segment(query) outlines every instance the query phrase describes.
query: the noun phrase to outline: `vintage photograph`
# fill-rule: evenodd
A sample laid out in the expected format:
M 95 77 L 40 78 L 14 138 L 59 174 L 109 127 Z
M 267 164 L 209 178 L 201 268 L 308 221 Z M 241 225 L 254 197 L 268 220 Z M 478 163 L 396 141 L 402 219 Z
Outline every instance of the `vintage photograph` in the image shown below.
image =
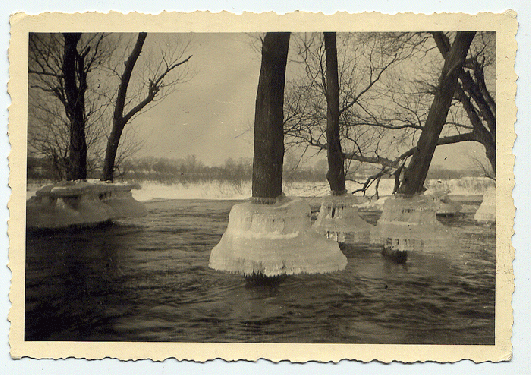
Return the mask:
M 512 121 L 503 120 L 511 130 L 503 129 L 496 107 L 500 97 L 500 37 L 497 28 L 432 28 L 390 31 L 301 30 L 297 26 L 291 30 L 220 32 L 84 31 L 31 30 L 25 35 L 27 95 L 25 143 L 23 246 L 23 343 L 175 343 L 370 344 L 487 347 L 500 345 L 500 282 L 497 271 L 506 264 L 507 248 L 500 246 L 497 174 L 498 135 L 512 134 Z

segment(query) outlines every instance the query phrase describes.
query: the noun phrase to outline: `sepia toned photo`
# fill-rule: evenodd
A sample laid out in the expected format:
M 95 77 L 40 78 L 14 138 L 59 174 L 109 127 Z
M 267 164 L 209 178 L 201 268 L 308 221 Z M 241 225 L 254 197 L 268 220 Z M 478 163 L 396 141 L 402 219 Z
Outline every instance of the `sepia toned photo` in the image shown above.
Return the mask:
M 514 38 L 516 23 L 512 12 L 502 14 L 464 15 L 293 15 L 167 14 L 161 16 L 58 14 L 13 17 L 10 56 L 10 139 L 11 143 L 10 264 L 13 274 L 10 311 L 12 356 L 41 358 L 172 358 L 202 361 L 212 358 L 338 361 L 342 359 L 419 361 L 506 360 L 511 356 L 512 230 L 514 207 L 511 199 L 515 109 Z

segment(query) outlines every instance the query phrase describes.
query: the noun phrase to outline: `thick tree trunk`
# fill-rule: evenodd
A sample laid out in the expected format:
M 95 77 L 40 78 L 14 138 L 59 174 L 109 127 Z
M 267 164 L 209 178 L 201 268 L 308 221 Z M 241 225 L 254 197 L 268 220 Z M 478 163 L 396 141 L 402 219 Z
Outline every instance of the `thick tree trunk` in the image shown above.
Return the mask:
M 339 85 L 336 40 L 336 32 L 325 32 L 324 36 L 326 56 L 326 89 L 327 111 L 327 125 L 326 130 L 328 167 L 327 179 L 333 195 L 340 195 L 345 193 L 345 176 L 343 154 L 340 141 L 339 130 Z
M 457 85 L 457 80 L 460 73 L 462 65 L 466 57 L 475 32 L 458 32 L 454 42 L 446 58 L 432 104 L 430 108 L 426 122 L 422 131 L 415 151 L 409 164 L 404 173 L 403 183 L 398 192 L 405 195 L 412 195 L 422 192 L 424 188 L 424 184 L 439 137 L 445 123 L 446 119 Z
M 64 77 L 65 105 L 66 114 L 70 124 L 70 135 L 67 177 L 68 180 L 82 180 L 87 178 L 87 146 L 85 136 L 85 120 L 84 97 L 86 89 L 86 75 L 84 71 L 84 62 L 77 49 L 77 45 L 81 35 L 80 33 L 64 33 L 65 40 L 64 55 L 62 70 Z
M 282 194 L 282 170 L 284 151 L 283 118 L 284 91 L 285 81 L 285 71 L 289 46 L 290 33 L 267 33 L 263 41 L 261 66 L 256 101 L 254 127 L 254 151 L 252 185 L 252 196 L 256 202 L 272 202 Z

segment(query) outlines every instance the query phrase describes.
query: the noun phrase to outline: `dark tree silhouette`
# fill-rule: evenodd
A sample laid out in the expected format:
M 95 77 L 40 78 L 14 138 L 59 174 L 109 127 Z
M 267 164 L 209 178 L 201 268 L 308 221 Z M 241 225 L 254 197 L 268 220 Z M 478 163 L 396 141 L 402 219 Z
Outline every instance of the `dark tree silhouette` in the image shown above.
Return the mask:
M 331 190 L 333 195 L 340 195 L 345 193 L 345 181 L 344 156 L 341 148 L 339 122 L 340 115 L 339 108 L 339 86 L 336 36 L 336 32 L 325 32 L 324 37 L 326 56 L 326 76 L 325 87 L 327 106 L 327 122 L 326 129 L 328 169 L 327 178 Z
M 325 37 L 318 33 L 304 34 L 295 39 L 295 62 L 303 68 L 300 75 L 287 83 L 285 130 L 288 146 L 304 146 L 306 151 L 311 146 L 336 155 L 333 165 L 339 165 L 339 149 L 344 173 L 349 169 L 353 170 L 362 163 L 381 164 L 381 171 L 375 176 L 371 176 L 360 190 L 365 191 L 372 182 L 400 167 L 407 156 L 395 156 L 422 126 L 423 116 L 415 113 L 419 108 L 403 108 L 402 99 L 411 91 L 417 91 L 412 87 L 402 87 L 406 80 L 400 81 L 399 73 L 402 65 L 423 56 L 425 40 L 432 37 L 428 34 L 412 33 L 343 33 L 336 36 L 336 43 L 342 47 L 334 54 L 328 53 Z M 328 102 L 330 88 L 326 85 L 328 71 L 328 56 L 337 55 L 339 91 L 338 100 L 339 146 L 330 147 L 329 107 L 336 105 Z M 410 101 L 412 106 L 422 107 L 420 100 Z M 339 176 L 341 172 L 338 168 L 335 173 Z
M 69 163 L 69 168 L 67 174 L 67 179 L 72 180 L 82 180 L 87 178 L 87 146 L 85 138 L 85 94 L 87 87 L 87 74 L 84 70 L 84 56 L 80 54 L 77 49 L 77 45 L 81 37 L 81 33 L 64 33 L 65 44 L 64 47 L 64 57 L 62 67 L 64 79 L 65 107 L 66 115 L 70 122 Z
M 136 115 L 146 108 L 156 97 L 163 88 L 177 83 L 179 81 L 165 82 L 167 75 L 178 67 L 188 62 L 191 56 L 181 60 L 179 55 L 176 59 L 168 59 L 163 55 L 161 69 L 156 71 L 153 76 L 149 78 L 149 84 L 144 98 L 131 108 L 126 111 L 126 104 L 128 93 L 128 89 L 133 71 L 143 48 L 147 33 L 143 32 L 138 34 L 137 40 L 131 53 L 125 62 L 124 70 L 120 78 L 120 83 L 118 88 L 113 116 L 113 126 L 107 143 L 102 175 L 101 180 L 106 181 L 113 181 L 117 151 L 123 131 L 127 123 Z
M 459 84 L 456 89 L 455 96 L 462 105 L 467 115 L 472 126 L 471 138 L 484 146 L 492 171 L 494 178 L 496 173 L 496 104 L 494 99 L 488 89 L 485 81 L 484 68 L 486 58 L 482 55 L 473 55 L 464 63 L 470 72 L 461 67 L 459 71 Z M 433 37 L 442 56 L 446 59 L 448 58 L 450 49 L 450 42 L 448 36 L 441 32 L 434 32 Z
M 267 33 L 263 39 L 261 64 L 255 109 L 254 130 L 254 151 L 252 185 L 252 193 L 253 201 L 263 203 L 271 203 L 282 194 L 282 169 L 284 153 L 283 113 L 285 78 L 285 74 L 289 45 L 290 33 L 283 32 L 279 33 Z
M 29 96 L 28 111 L 29 118 L 28 145 L 32 148 L 30 151 L 47 157 L 52 161 L 57 179 L 85 179 L 87 175 L 87 148 L 93 144 L 93 139 L 97 132 L 96 124 L 101 113 L 102 106 L 94 101 L 85 99 L 89 90 L 87 80 L 90 73 L 110 57 L 112 49 L 105 34 L 55 33 L 30 33 L 28 49 Z M 86 131 L 88 131 L 90 140 L 86 140 Z
M 361 187 L 354 192 L 365 191 L 384 176 L 390 175 L 396 177 L 395 193 L 399 189 L 403 171 L 415 152 L 418 139 L 425 125 L 434 96 L 437 92 L 438 79 L 444 59 L 450 47 L 450 35 L 455 33 L 427 32 L 423 33 L 349 33 L 337 35 L 339 88 L 339 133 L 343 155 L 345 171 L 349 171 L 348 179 L 355 179 L 356 170 L 366 163 L 378 165 L 373 174 L 360 181 Z M 458 83 L 444 128 L 437 141 L 437 145 L 446 145 L 466 141 L 477 141 L 484 145 L 491 165 L 495 170 L 495 97 L 494 86 L 485 84 L 493 79 L 492 69 L 495 59 L 495 33 L 477 32 L 460 73 Z M 320 33 L 292 36 L 296 51 L 293 58 L 303 69 L 303 74 L 287 83 L 285 106 L 285 130 L 287 147 L 294 146 L 306 150 L 310 147 L 329 152 L 326 139 L 327 109 L 325 79 L 326 71 L 324 38 L 320 41 Z M 437 38 L 444 39 L 444 43 L 438 43 Z
M 458 79 L 470 46 L 476 32 L 458 32 L 452 45 L 446 56 L 434 98 L 427 117 L 426 122 L 422 130 L 420 137 L 409 164 L 405 169 L 402 184 L 398 192 L 405 195 L 412 195 L 422 192 L 424 188 L 424 183 L 437 145 L 439 141 L 440 134 L 446 122 L 446 118 L 451 105 L 454 94 L 458 84 Z

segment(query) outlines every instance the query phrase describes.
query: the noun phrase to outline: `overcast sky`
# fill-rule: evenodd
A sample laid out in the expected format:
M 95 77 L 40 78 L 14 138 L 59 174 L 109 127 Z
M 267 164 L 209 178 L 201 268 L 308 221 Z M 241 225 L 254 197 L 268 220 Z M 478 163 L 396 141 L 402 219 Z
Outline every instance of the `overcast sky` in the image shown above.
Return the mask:
M 176 91 L 151 110 L 137 117 L 132 124 L 137 138 L 145 139 L 144 146 L 137 156 L 163 156 L 173 158 L 182 158 L 192 154 L 207 164 L 219 164 L 228 158 L 253 157 L 253 130 L 254 105 L 260 66 L 260 56 L 251 46 L 252 40 L 250 36 L 243 34 L 192 34 L 190 67 L 193 72 L 192 79 L 178 86 Z
M 221 164 L 228 158 L 253 158 L 253 124 L 255 99 L 260 67 L 260 54 L 253 46 L 253 37 L 247 34 L 235 33 L 218 33 L 216 34 L 192 34 L 190 47 L 192 78 L 187 82 L 179 85 L 175 91 L 153 108 L 135 118 L 130 126 L 137 139 L 143 139 L 144 144 L 137 157 L 148 156 L 178 158 L 194 155 L 207 165 Z M 466 142 L 460 144 L 438 147 L 432 163 L 453 169 L 466 168 L 473 164 L 469 155 L 479 158 L 484 158 L 484 149 L 476 142 Z M 146 45 L 157 42 L 163 35 L 148 34 Z

